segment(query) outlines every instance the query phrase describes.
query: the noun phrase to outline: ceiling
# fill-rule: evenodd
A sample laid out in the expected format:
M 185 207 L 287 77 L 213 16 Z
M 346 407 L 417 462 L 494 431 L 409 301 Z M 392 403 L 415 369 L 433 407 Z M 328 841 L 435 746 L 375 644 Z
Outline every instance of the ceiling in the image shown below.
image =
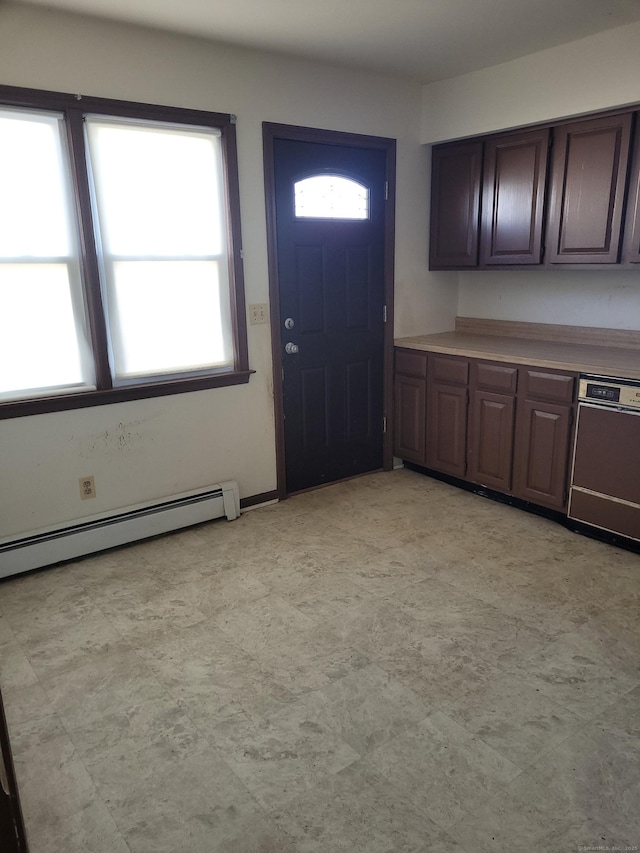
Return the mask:
M 36 5 L 151 26 L 250 47 L 412 78 L 426 83 L 490 66 L 625 24 L 640 20 L 640 0 L 42 0 L 36 0 Z

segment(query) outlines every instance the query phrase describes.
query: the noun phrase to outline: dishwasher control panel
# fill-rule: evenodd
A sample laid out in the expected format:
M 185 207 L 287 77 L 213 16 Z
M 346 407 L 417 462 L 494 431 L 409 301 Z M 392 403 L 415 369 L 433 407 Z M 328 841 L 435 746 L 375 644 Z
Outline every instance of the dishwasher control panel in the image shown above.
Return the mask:
M 640 383 L 632 380 L 618 380 L 601 377 L 584 375 L 580 377 L 578 398 L 582 401 L 619 406 L 627 408 L 636 408 L 640 410 Z

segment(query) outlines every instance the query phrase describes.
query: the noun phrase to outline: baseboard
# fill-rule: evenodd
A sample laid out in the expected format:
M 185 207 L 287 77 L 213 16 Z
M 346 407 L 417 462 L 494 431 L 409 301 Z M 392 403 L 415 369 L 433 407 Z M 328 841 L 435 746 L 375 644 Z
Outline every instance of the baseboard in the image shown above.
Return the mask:
M 273 490 L 271 491 L 262 493 L 246 497 L 240 499 L 240 509 L 249 509 L 264 504 L 278 501 L 279 496 L 277 490 Z

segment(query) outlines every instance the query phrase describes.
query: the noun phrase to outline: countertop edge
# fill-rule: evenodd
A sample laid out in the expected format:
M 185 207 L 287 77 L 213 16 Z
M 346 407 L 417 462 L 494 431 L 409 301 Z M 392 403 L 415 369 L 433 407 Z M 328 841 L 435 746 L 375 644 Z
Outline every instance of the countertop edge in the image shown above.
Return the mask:
M 596 344 L 590 346 L 568 342 L 534 340 L 506 337 L 495 337 L 491 342 L 484 342 L 480 345 L 472 340 L 467 341 L 465 333 L 438 333 L 461 338 L 456 342 L 444 342 L 436 340 L 439 335 L 414 336 L 394 339 L 395 347 L 427 352 L 435 352 L 458 356 L 561 370 L 577 373 L 586 373 L 607 377 L 640 380 L 640 350 L 636 353 L 632 350 L 607 347 Z M 538 350 L 546 344 L 551 348 L 560 346 L 569 350 L 576 349 L 575 355 L 571 358 L 541 355 Z M 500 341 L 510 347 L 512 351 L 502 352 L 492 349 L 491 344 Z M 627 362 L 631 358 L 637 359 L 637 366 L 629 366 Z

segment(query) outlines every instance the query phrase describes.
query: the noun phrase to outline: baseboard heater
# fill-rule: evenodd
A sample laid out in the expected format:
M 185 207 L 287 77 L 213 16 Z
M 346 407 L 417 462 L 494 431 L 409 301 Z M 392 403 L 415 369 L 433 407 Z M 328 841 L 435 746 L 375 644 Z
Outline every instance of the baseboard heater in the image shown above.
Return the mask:
M 80 522 L 0 544 L 0 578 L 28 571 L 147 538 L 222 517 L 232 520 L 240 515 L 239 487 L 235 481 L 226 481 L 200 491 L 181 494 L 159 502 L 143 504 L 125 508 L 117 512 L 93 517 Z

